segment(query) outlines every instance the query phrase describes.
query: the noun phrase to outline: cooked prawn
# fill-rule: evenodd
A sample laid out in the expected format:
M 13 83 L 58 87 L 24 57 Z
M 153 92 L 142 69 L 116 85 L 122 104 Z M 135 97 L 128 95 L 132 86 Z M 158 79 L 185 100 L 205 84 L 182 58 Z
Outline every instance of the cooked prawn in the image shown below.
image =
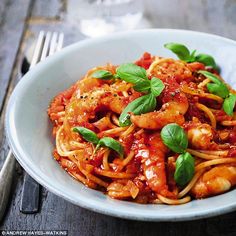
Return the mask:
M 196 183 L 191 191 L 193 195 L 197 198 L 204 198 L 210 196 L 219 194 L 227 191 L 231 188 L 236 185 L 236 166 L 228 165 L 222 165 L 213 168 L 203 174 L 203 175 Z
M 189 106 L 188 100 L 185 94 L 178 89 L 179 87 L 178 83 L 175 82 L 175 80 L 172 80 L 168 81 L 161 97 L 161 101 L 163 104 L 160 110 L 144 114 L 138 115 L 131 115 L 131 121 L 137 126 L 141 128 L 150 129 L 160 129 L 164 126 L 170 123 L 174 122 L 180 125 L 182 125 L 185 121 L 184 115 L 187 111 Z
M 165 79 L 171 77 L 173 77 L 179 82 L 184 80 L 185 81 L 192 78 L 192 74 L 191 67 L 188 66 L 188 64 L 180 60 L 175 60 L 171 58 L 159 58 L 157 57 L 155 61 L 151 64 L 148 70 L 148 74 L 151 76 L 154 76 L 161 79 Z
M 128 180 L 118 180 L 113 182 L 107 187 L 108 195 L 113 198 L 120 198 L 118 199 L 131 198 L 131 196 L 134 200 L 136 198 L 139 192 L 139 188 L 132 182 L 134 181 Z
M 156 133 L 149 136 L 147 144 L 146 144 L 148 148 L 149 153 L 148 151 L 147 155 L 143 155 L 143 162 L 142 166 L 146 180 L 150 188 L 156 193 L 165 196 L 173 197 L 174 195 L 173 193 L 169 192 L 167 184 L 167 178 L 165 168 L 165 156 L 168 151 L 167 147 L 164 145 L 162 141 L 159 133 Z
M 81 125 L 86 126 L 93 129 L 92 120 L 96 118 L 97 112 L 110 111 L 120 114 L 125 107 L 133 100 L 140 96 L 140 93 L 133 91 L 129 96 L 125 96 L 117 90 L 115 86 L 104 84 L 104 85 L 100 87 L 96 87 L 90 90 L 90 92 L 78 93 L 71 98 L 70 102 L 66 108 L 65 114 L 67 123 L 67 125 L 64 121 L 64 126 L 68 126 L 71 127 L 75 125 Z
M 216 145 L 213 141 L 214 134 L 212 126 L 206 123 L 201 123 L 198 119 L 194 117 L 193 120 L 185 124 L 184 125 L 185 129 L 187 132 L 188 139 L 191 146 L 198 149 L 202 149 L 203 150 L 208 149 L 211 147 L 216 147 Z

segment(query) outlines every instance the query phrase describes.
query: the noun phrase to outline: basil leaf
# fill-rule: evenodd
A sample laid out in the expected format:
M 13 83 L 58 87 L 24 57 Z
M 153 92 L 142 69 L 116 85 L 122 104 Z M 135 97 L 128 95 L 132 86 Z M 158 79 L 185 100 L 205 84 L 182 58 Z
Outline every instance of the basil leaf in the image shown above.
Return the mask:
M 223 98 L 226 98 L 229 94 L 229 90 L 227 86 L 215 75 L 207 71 L 201 70 L 197 72 L 201 74 L 202 74 L 216 84 L 211 83 L 207 84 L 208 91 L 219 96 Z
M 146 79 L 144 80 L 142 80 L 138 82 L 134 87 L 133 85 L 134 90 L 138 91 L 139 92 L 149 92 L 150 88 L 150 80 Z
M 213 57 L 207 54 L 197 54 L 199 55 L 195 56 L 195 61 L 201 62 L 202 63 L 207 66 L 209 66 L 215 69 L 217 69 L 217 67 L 215 61 Z
M 193 177 L 195 169 L 194 163 L 194 159 L 191 155 L 190 153 L 186 152 L 178 156 L 176 163 L 176 169 L 174 174 L 174 178 L 177 184 L 181 186 L 183 186 L 187 184 Z
M 190 55 L 188 60 L 184 60 L 189 63 L 197 61 L 195 59 L 196 50 L 193 50 Z
M 149 112 L 154 111 L 156 107 L 156 98 L 152 95 L 154 94 L 149 94 L 145 95 L 136 99 L 127 105 L 126 107 L 121 114 L 119 118 L 119 125 L 123 127 L 123 126 L 127 126 L 131 124 L 129 111 L 130 113 L 131 111 L 134 115 L 138 115 Z
M 164 47 L 170 50 L 177 55 L 178 58 L 184 61 L 187 61 L 191 59 L 190 55 L 190 51 L 189 50 L 185 45 L 176 43 L 168 43 L 164 45 Z
M 153 77 L 151 80 L 151 92 L 155 97 L 160 95 L 164 88 L 165 87 L 163 83 L 160 79 Z
M 163 127 L 161 131 L 161 136 L 162 140 L 167 147 L 173 151 L 177 153 L 183 153 L 187 147 L 188 145 L 188 139 L 186 134 L 182 127 L 175 123 L 171 123 Z
M 146 70 L 143 68 L 136 65 L 132 63 L 127 63 L 119 66 L 116 71 L 118 76 L 123 80 L 130 83 L 136 84 L 143 80 L 143 79 L 147 79 Z
M 196 51 L 198 50 L 193 50 L 190 55 L 190 57 L 194 62 Z
M 85 140 L 94 144 L 97 144 L 99 142 L 99 138 L 97 137 L 96 133 L 95 133 L 92 131 L 86 128 L 82 127 L 75 127 L 74 126 L 73 131 L 78 133 L 81 134 L 81 135 Z
M 223 83 L 219 84 L 209 83 L 207 85 L 207 89 L 208 89 L 210 93 L 220 96 L 220 97 L 225 98 L 229 95 L 229 91 L 228 87 L 224 84 Z
M 95 71 L 91 76 L 91 77 L 105 80 L 109 80 L 113 78 L 113 74 L 111 72 L 104 70 L 97 70 L 99 71 Z
M 170 43 L 163 45 L 168 49 L 169 49 L 178 56 L 178 58 L 184 61 L 188 62 L 192 62 L 197 61 L 202 63 L 207 66 L 211 66 L 212 68 L 217 69 L 217 66 L 213 57 L 207 54 L 199 54 L 195 56 L 196 52 L 196 50 L 192 51 L 191 53 L 191 55 L 189 50 L 185 45 L 176 43 Z
M 217 84 L 222 84 L 223 82 L 215 75 L 207 71 L 201 70 L 199 70 L 198 73 L 199 73 L 205 76 L 205 77 L 209 79 L 213 82 Z
M 121 158 L 123 158 L 124 152 L 123 146 L 117 141 L 114 139 L 110 137 L 105 137 L 101 139 L 100 139 L 97 145 L 95 150 L 97 150 L 100 146 L 104 146 L 109 148 L 115 151 L 119 154 Z
M 227 114 L 231 116 L 233 115 L 233 111 L 235 106 L 236 100 L 236 95 L 234 94 L 230 94 L 229 97 L 225 98 L 223 105 L 223 109 Z

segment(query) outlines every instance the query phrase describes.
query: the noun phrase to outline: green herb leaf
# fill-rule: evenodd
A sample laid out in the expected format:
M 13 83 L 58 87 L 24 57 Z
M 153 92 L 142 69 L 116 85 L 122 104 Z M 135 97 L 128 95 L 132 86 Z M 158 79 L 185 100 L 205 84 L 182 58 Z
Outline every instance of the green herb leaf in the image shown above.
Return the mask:
M 190 53 L 189 49 L 184 45 L 183 44 L 173 43 L 168 43 L 164 45 L 164 47 L 170 50 L 177 55 L 178 58 L 184 61 L 188 61 L 191 60 Z
M 143 80 L 140 80 L 134 87 L 133 85 L 134 90 L 138 91 L 139 92 L 145 92 L 143 93 L 148 92 L 149 92 L 151 84 L 150 80 L 146 80 L 147 79 Z
M 151 92 L 155 97 L 160 95 L 164 88 L 165 87 L 163 83 L 160 79 L 153 77 L 151 80 Z
M 199 73 L 205 76 L 205 77 L 209 79 L 213 82 L 217 84 L 222 84 L 223 82 L 215 75 L 207 71 L 201 70 L 199 70 L 198 73 Z
M 73 131 L 78 133 L 82 135 L 83 139 L 85 139 L 85 140 L 94 144 L 98 144 L 99 140 L 99 139 L 96 134 L 97 133 L 95 133 L 92 131 L 86 128 L 82 127 L 75 127 L 74 126 Z
M 229 94 L 229 90 L 226 85 L 222 83 L 220 84 L 209 83 L 208 82 L 207 87 L 210 93 L 220 96 L 222 98 L 226 98 Z
M 217 69 L 217 66 L 213 57 L 207 54 L 202 54 L 194 55 L 196 54 L 196 50 L 192 51 L 191 53 L 191 55 L 189 50 L 185 45 L 176 43 L 168 43 L 164 45 L 167 49 L 169 49 L 174 53 L 176 54 L 179 59 L 188 62 L 193 62 L 197 61 L 202 63 L 207 66 L 211 66 L 212 68 Z
M 231 116 L 233 115 L 233 111 L 235 106 L 236 100 L 236 95 L 234 94 L 228 94 L 230 95 L 226 98 L 225 99 L 223 105 L 223 109 L 227 114 Z
M 193 50 L 191 53 L 190 57 L 191 59 L 191 61 L 195 61 L 195 55 L 197 50 Z
M 229 94 L 229 90 L 227 86 L 215 75 L 207 71 L 206 71 L 201 70 L 197 72 L 201 74 L 202 74 L 213 82 L 215 83 L 209 83 L 208 82 L 207 87 L 209 91 L 210 92 L 223 98 L 226 98 Z
M 121 158 L 123 158 L 124 152 L 123 146 L 117 141 L 114 139 L 110 137 L 105 137 L 101 139 L 100 139 L 97 145 L 95 150 L 97 150 L 100 146 L 104 146 L 110 148 L 115 151 L 119 154 Z
M 105 80 L 109 80 L 113 78 L 113 74 L 111 72 L 104 70 L 97 70 L 99 71 L 95 71 L 91 76 L 91 77 Z
M 178 156 L 176 163 L 176 168 L 175 172 L 174 177 L 175 180 L 178 185 L 183 186 L 187 184 L 193 177 L 195 169 L 194 164 L 194 159 L 191 155 L 190 153 L 186 152 Z
M 121 114 L 119 118 L 119 122 L 120 126 L 127 126 L 131 124 L 129 111 L 130 113 L 131 111 L 134 115 L 138 115 L 149 112 L 154 111 L 156 107 L 156 98 L 152 95 L 154 94 L 149 94 L 145 95 L 136 99 L 135 100 L 128 104 Z
M 161 137 L 164 143 L 168 148 L 177 153 L 183 153 L 187 147 L 188 145 L 188 139 L 186 134 L 182 127 L 175 123 L 171 123 L 173 124 L 169 124 L 163 127 L 161 131 Z
M 195 56 L 195 60 L 202 63 L 207 66 L 209 66 L 215 69 L 217 69 L 217 67 L 215 61 L 213 57 L 207 54 L 197 54 L 199 55 Z
M 123 80 L 130 83 L 136 84 L 140 82 L 140 81 L 147 80 L 146 70 L 143 68 L 136 65 L 132 63 L 127 63 L 119 66 L 116 71 L 118 76 Z

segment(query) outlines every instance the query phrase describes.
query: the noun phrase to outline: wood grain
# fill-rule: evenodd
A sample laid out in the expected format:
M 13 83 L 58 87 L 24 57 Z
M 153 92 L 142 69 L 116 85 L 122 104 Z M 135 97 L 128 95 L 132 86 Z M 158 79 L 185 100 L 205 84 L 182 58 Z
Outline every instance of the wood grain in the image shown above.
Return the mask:
M 192 221 L 188 222 L 168 223 L 143 222 L 124 220 L 103 215 L 86 210 L 72 204 L 54 195 L 43 188 L 41 210 L 38 214 L 30 215 L 25 215 L 19 211 L 20 199 L 24 173 L 18 165 L 17 167 L 13 187 L 12 200 L 7 209 L 7 213 L 4 220 L 1 225 L 0 229 L 26 229 L 30 230 L 37 229 L 59 229 L 68 230 L 70 235 L 136 235 L 134 236 L 143 235 L 183 235 L 194 236 L 198 235 L 215 236 L 222 235 L 231 236 L 236 235 L 236 223 L 235 225 L 236 212 L 203 220 Z M 19 79 L 18 72 L 22 55 L 33 40 L 37 37 L 37 33 L 42 29 L 47 30 L 62 30 L 65 34 L 65 45 L 69 44 L 85 38 L 79 31 L 78 26 L 69 24 L 67 19 L 70 14 L 66 9 L 71 0 L 56 0 L 50 1 L 40 0 L 32 1 L 30 12 L 31 17 L 26 20 L 26 8 L 29 7 L 30 1 L 23 0 L 19 0 L 22 4 L 21 10 L 25 13 L 19 13 L 16 5 L 7 5 L 7 2 L 13 2 L 13 0 L 4 0 L 0 2 L 0 22 L 5 21 L 4 25 L 12 25 L 7 21 L 11 22 L 15 20 L 3 18 L 1 13 L 12 15 L 13 12 L 18 12 L 15 17 L 19 19 L 24 15 L 25 22 L 25 26 L 17 26 L 14 33 L 19 45 L 20 41 L 19 31 L 22 33 L 24 27 L 26 30 L 24 34 L 20 49 L 16 58 L 17 46 L 14 50 L 9 48 L 9 44 L 5 41 L 9 36 L 7 28 L 3 28 L 1 23 L 0 28 L 0 69 L 0 104 L 3 104 L 3 100 L 7 101 L 10 93 Z M 163 1 L 149 0 L 145 0 L 145 14 L 152 23 L 154 27 L 165 28 L 177 28 L 194 30 L 212 33 L 235 39 L 236 39 L 236 0 L 167 0 Z M 7 150 L 7 144 L 3 130 L 4 107 L 0 118 L 0 142 L 1 148 L 0 159 L 2 159 Z M 12 65 L 15 65 L 12 73 L 11 73 Z M 10 77 L 12 78 L 10 85 L 9 83 Z
M 30 3 L 30 0 L 18 0 L 17 5 L 15 0 L 1 0 L 1 11 L 0 9 L 1 16 L 0 21 L 1 19 L 0 36 L 0 69 L 1 67 L 0 74 L 0 112 L 3 105 L 5 95 L 7 91 L 8 84 L 15 61 L 16 56 L 21 40 L 25 25 L 24 21 L 28 14 L 29 7 Z M 22 7 L 15 7 L 19 4 Z

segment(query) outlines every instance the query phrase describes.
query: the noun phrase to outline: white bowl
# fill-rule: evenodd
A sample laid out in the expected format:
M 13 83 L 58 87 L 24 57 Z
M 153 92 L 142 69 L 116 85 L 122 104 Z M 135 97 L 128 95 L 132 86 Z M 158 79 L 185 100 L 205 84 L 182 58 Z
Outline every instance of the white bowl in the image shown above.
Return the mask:
M 150 204 L 144 205 L 111 199 L 102 193 L 88 188 L 71 178 L 58 164 L 52 157 L 54 142 L 51 136 L 51 127 L 46 110 L 52 98 L 61 91 L 67 88 L 84 75 L 89 68 L 109 62 L 116 64 L 133 61 L 140 57 L 145 50 L 156 55 L 175 57 L 172 53 L 162 46 L 168 42 L 177 42 L 185 44 L 192 49 L 196 49 L 200 52 L 212 54 L 221 68 L 221 72 L 226 81 L 236 88 L 236 69 L 236 42 L 221 37 L 203 33 L 179 30 L 163 29 L 153 29 L 121 33 L 106 37 L 82 41 L 70 46 L 39 64 L 22 78 L 13 92 L 7 107 L 6 122 L 6 130 L 10 144 L 15 156 L 24 169 L 36 180 L 52 192 L 79 206 L 105 214 L 123 218 L 147 221 L 180 221 L 197 219 L 225 213 L 236 209 L 236 190 L 217 196 L 202 200 L 194 200 L 189 203 L 177 206 L 159 205 Z

